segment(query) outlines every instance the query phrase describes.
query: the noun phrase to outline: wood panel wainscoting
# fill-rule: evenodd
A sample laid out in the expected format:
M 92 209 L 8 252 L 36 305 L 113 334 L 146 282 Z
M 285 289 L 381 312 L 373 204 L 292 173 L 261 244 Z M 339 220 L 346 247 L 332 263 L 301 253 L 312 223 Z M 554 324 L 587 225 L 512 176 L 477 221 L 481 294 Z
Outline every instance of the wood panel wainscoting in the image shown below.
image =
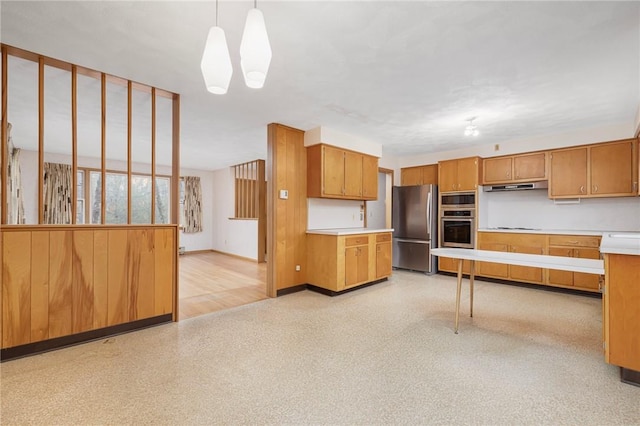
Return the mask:
M 135 328 L 177 319 L 177 225 L 49 226 L 2 226 L 2 279 L 1 344 L 3 360 L 54 348 Z

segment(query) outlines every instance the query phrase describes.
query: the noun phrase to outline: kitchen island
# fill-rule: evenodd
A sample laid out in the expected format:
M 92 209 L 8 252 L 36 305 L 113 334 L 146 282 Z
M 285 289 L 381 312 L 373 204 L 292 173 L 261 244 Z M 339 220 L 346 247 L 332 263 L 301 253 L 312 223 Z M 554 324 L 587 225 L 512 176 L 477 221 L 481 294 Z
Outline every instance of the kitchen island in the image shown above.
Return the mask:
M 621 380 L 640 386 L 640 233 L 624 232 L 611 232 L 603 234 L 600 250 L 604 256 L 605 268 L 605 287 L 603 295 L 603 325 L 605 358 L 606 362 L 621 367 Z
M 361 228 L 337 228 L 335 229 L 313 229 L 307 231 L 307 279 L 309 288 L 323 292 L 332 296 L 351 289 L 385 280 L 392 274 L 392 229 L 388 228 L 381 229 Z

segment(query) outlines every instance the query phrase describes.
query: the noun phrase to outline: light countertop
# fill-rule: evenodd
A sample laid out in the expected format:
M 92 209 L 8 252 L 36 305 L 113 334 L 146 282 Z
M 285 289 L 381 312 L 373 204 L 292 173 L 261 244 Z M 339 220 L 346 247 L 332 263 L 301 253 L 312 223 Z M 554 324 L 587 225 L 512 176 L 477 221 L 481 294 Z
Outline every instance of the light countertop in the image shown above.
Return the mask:
M 436 248 L 430 252 L 436 256 L 479 261 L 484 261 L 498 263 L 542 268 L 569 271 L 596 274 L 600 275 L 604 273 L 604 262 L 600 259 L 587 259 L 557 256 L 517 253 L 468 249 L 446 248 Z
M 603 233 L 600 248 L 600 253 L 635 255 L 640 255 L 640 232 L 608 232 Z
M 557 229 L 522 229 L 510 228 L 506 229 L 500 228 L 479 228 L 477 232 L 489 232 L 512 233 L 544 234 L 572 235 L 595 236 L 601 236 L 610 231 L 575 230 Z
M 393 232 L 393 228 L 335 228 L 331 229 L 309 229 L 305 232 L 308 234 L 331 235 L 348 235 L 367 234 L 389 232 Z

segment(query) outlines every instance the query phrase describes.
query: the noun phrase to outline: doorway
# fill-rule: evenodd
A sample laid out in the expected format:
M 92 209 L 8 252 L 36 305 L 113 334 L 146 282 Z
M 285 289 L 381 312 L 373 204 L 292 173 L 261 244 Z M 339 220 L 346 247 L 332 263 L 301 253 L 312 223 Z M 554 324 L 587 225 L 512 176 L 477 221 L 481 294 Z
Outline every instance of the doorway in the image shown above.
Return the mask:
M 366 207 L 367 213 L 365 226 L 369 228 L 384 229 L 391 228 L 392 220 L 391 218 L 392 204 L 393 171 L 392 169 L 379 168 L 378 175 L 378 191 L 377 200 L 367 202 Z

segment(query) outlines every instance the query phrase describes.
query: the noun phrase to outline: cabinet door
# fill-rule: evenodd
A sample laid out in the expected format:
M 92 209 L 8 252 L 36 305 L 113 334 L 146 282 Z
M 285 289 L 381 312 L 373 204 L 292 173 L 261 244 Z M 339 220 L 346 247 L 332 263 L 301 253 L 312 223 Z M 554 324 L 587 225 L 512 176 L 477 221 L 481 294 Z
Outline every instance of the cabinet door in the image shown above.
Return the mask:
M 507 182 L 512 180 L 512 157 L 507 157 L 505 158 L 492 158 L 484 160 L 484 183 L 490 183 Z
M 345 286 L 347 287 L 358 283 L 358 273 L 359 247 L 350 247 L 345 249 Z
M 392 247 L 391 242 L 385 242 L 381 243 L 376 243 L 376 279 L 386 277 L 391 275 L 392 265 Z
M 431 184 L 438 185 L 438 167 L 437 163 L 432 165 L 421 166 L 422 176 L 422 180 L 421 184 Z
M 527 267 L 522 266 L 510 265 L 510 277 L 515 280 L 529 282 L 542 283 L 543 274 L 541 268 Z M 511 251 L 515 253 L 538 254 L 543 254 L 543 251 L 542 247 L 534 246 L 511 246 Z
M 458 190 L 457 185 L 457 172 L 458 168 L 456 160 L 450 160 L 448 161 L 443 161 L 439 163 L 439 190 L 442 192 L 454 191 Z
M 359 246 L 355 247 L 349 247 L 345 249 L 345 286 L 347 287 L 365 282 L 368 280 L 368 246 Z
M 362 158 L 362 195 L 364 199 L 373 200 L 377 200 L 378 190 L 378 158 L 373 156 L 363 155 Z
M 477 275 L 487 276 L 491 277 L 508 278 L 508 264 L 504 264 L 488 262 L 478 262 L 477 264 L 476 271 Z M 500 243 L 479 243 L 477 247 L 481 250 L 485 250 L 507 252 L 508 250 L 508 245 Z
M 590 178 L 590 190 L 592 195 L 622 195 L 626 194 L 631 195 L 635 195 L 633 167 L 633 141 L 625 141 L 623 142 L 611 143 L 590 147 L 590 163 L 591 169 Z
M 579 148 L 570 150 L 554 151 L 550 153 L 550 187 L 549 191 L 550 197 L 579 196 L 587 194 L 587 148 Z
M 588 274 L 575 272 L 574 275 L 574 286 L 587 289 L 599 289 L 599 280 L 600 276 L 593 274 Z M 574 249 L 574 257 L 578 258 L 591 259 L 600 259 L 600 253 L 599 249 L 595 248 L 580 248 L 578 249 Z
M 409 168 L 405 168 L 401 169 L 401 185 L 404 186 L 422 185 L 422 181 L 423 173 L 421 167 L 411 167 Z
M 344 152 L 345 151 L 328 146 L 324 146 L 323 149 L 324 164 L 323 171 L 323 195 L 334 196 L 344 196 L 345 171 L 345 165 Z
M 457 169 L 458 185 L 457 190 L 466 191 L 472 191 L 476 189 L 478 182 L 478 158 L 467 158 L 458 160 Z
M 514 157 L 513 165 L 514 170 L 513 175 L 514 180 L 521 180 L 542 179 L 546 179 L 545 166 L 546 153 L 536 153 L 538 154 L 523 155 Z
M 344 174 L 345 196 L 351 198 L 358 198 L 362 197 L 363 167 L 362 155 L 357 153 L 346 151 L 344 155 Z
M 569 271 L 565 271 L 559 270 L 549 269 L 548 274 L 548 280 L 549 284 L 554 284 L 566 286 L 572 286 L 574 282 L 573 272 Z M 549 247 L 549 255 L 556 256 L 569 257 L 573 257 L 574 249 L 569 247 Z

